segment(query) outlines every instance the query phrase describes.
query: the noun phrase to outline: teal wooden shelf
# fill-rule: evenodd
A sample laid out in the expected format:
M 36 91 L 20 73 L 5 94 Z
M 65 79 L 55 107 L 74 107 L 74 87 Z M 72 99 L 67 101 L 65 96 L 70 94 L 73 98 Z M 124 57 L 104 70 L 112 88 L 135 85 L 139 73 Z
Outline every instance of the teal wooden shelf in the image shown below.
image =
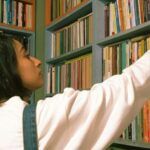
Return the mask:
M 33 4 L 33 1 L 29 0 L 17 0 L 24 3 Z
M 115 141 L 111 146 L 113 147 L 113 146 L 118 148 L 122 148 L 123 150 L 127 149 L 128 150 L 150 150 L 150 144 L 149 143 L 139 142 L 135 141 L 137 142 L 135 142 L 128 140 L 119 139 Z
M 50 31 L 54 31 L 59 29 L 67 25 L 72 23 L 77 20 L 77 19 L 82 17 L 91 12 L 92 12 L 92 0 L 89 0 L 88 2 L 82 5 L 78 8 L 73 11 L 74 12 L 69 13 L 63 17 L 62 17 L 59 19 L 55 21 L 53 21 L 53 22 L 50 26 L 49 25 L 46 29 Z
M 127 30 L 123 32 L 121 32 L 115 35 L 107 37 L 99 41 L 97 41 L 97 44 L 101 46 L 105 46 L 111 44 L 125 40 L 141 35 L 145 35 L 149 33 L 147 32 L 150 32 L 150 21 L 149 21 L 145 23 L 132 28 Z
M 47 95 L 46 93 L 45 98 L 48 97 L 52 97 L 56 94 L 50 93 L 48 94 Z
M 87 54 L 91 52 L 92 52 L 92 45 L 90 44 L 86 46 L 72 51 L 67 53 L 55 58 L 48 59 L 46 62 L 52 64 L 60 63 L 61 62 L 65 62 L 67 60 L 81 56 L 85 54 Z
M 111 2 L 117 1 L 115 0 L 100 0 L 102 3 L 107 4 Z
M 0 31 L 4 31 L 5 32 L 6 31 L 8 33 L 13 34 L 17 35 L 15 34 L 22 35 L 29 36 L 33 34 L 34 34 L 34 32 L 26 30 L 13 28 L 5 26 L 0 26 Z

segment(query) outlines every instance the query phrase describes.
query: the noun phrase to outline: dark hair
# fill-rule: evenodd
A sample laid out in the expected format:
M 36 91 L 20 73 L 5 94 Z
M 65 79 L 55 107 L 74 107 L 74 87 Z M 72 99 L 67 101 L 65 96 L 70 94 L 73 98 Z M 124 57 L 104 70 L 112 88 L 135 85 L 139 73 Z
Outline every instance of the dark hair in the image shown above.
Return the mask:
M 9 35 L 0 34 L 0 102 L 3 101 L 5 101 L 13 96 L 19 96 L 22 98 L 31 94 L 31 91 L 27 90 L 23 85 L 20 77 L 17 70 L 17 59 L 15 50 L 14 45 L 14 41 L 13 37 L 7 36 Z

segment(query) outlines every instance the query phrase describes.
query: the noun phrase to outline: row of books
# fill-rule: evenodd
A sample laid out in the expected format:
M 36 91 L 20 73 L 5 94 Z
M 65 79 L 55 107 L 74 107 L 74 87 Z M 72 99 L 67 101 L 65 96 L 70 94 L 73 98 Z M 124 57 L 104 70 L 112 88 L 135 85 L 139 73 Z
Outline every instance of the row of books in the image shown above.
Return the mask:
M 124 31 L 138 25 L 148 21 L 150 20 L 150 0 L 117 0 L 114 2 L 112 2 L 105 6 L 105 34 L 106 36 L 110 36 L 115 34 L 121 31 Z
M 144 140 L 143 133 L 143 116 L 142 111 L 141 111 L 132 122 L 126 129 L 123 133 L 122 136 L 123 139 L 127 140 L 138 141 L 142 141 Z
M 150 49 L 150 36 L 148 35 L 146 36 L 141 36 L 131 39 L 123 41 L 122 42 L 107 46 L 103 48 L 103 80 L 104 80 L 111 76 L 116 74 L 120 74 L 122 71 L 124 69 L 133 63 L 139 58 L 149 49 Z M 123 139 L 126 139 L 134 141 L 141 141 L 150 142 L 150 121 L 149 123 L 150 117 L 150 101 L 148 101 L 144 106 L 143 110 L 137 116 L 123 133 L 122 136 Z
M 103 48 L 103 80 L 104 80 L 111 76 L 115 74 L 118 74 L 122 72 L 122 70 L 131 64 L 135 62 L 138 58 L 142 56 L 147 49 L 150 49 L 150 37 L 148 36 L 141 36 L 128 40 L 122 41 L 122 42 L 107 46 Z
M 83 2 L 87 0 L 51 0 L 51 20 L 53 20 L 59 17 L 60 16 L 64 15 L 66 13 L 70 10 L 77 6 Z
M 32 19 L 33 21 L 32 14 L 32 5 L 30 4 L 25 3 L 15 0 L 0 0 L 0 22 L 2 23 L 9 24 L 21 27 L 32 28 Z
M 132 122 L 126 129 L 121 136 L 123 139 L 127 140 L 136 141 L 140 141 L 140 142 L 144 141 L 143 132 L 143 124 L 144 126 L 143 121 L 143 112 L 141 111 L 135 118 Z
M 144 108 L 143 106 L 142 110 L 136 117 L 123 133 L 120 137 L 126 140 L 131 140 L 135 142 L 135 141 L 144 142 L 150 143 L 150 100 L 149 100 L 144 104 Z
M 93 37 L 92 33 L 93 29 L 93 18 L 92 14 L 87 14 L 89 15 L 85 16 L 72 24 L 61 29 L 57 31 L 52 34 L 51 54 L 51 58 L 59 56 L 66 53 L 77 49 L 81 47 L 83 47 L 89 44 L 93 41 Z
M 54 66 L 49 66 L 47 77 L 47 93 L 56 93 L 61 92 L 63 91 L 65 87 L 71 87 L 75 89 L 88 89 L 91 87 L 92 83 L 92 56 L 91 54 L 87 54 L 87 55 L 81 57 L 68 61 L 67 61 L 63 64 L 58 64 Z

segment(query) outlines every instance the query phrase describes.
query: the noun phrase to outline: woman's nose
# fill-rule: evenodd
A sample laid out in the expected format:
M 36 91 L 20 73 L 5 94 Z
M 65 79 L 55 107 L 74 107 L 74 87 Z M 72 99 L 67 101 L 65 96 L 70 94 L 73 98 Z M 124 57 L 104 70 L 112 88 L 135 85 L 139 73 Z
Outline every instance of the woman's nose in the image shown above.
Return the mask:
M 40 66 L 42 63 L 40 60 L 34 57 L 32 57 L 32 59 L 34 62 L 36 66 Z

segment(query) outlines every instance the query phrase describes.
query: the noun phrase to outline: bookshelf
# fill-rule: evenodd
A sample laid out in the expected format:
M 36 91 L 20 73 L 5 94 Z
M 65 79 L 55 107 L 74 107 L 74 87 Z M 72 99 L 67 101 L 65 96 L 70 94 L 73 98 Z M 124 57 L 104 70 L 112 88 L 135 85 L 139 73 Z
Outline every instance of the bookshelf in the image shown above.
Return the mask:
M 134 38 L 142 35 L 146 35 L 150 33 L 149 26 L 150 28 L 150 22 L 148 21 L 144 22 L 126 30 L 122 31 L 119 32 L 113 35 L 109 36 L 105 36 L 105 30 L 104 26 L 105 24 L 104 20 L 105 13 L 104 15 L 105 9 L 105 5 L 110 3 L 111 2 L 117 2 L 113 0 L 112 1 L 102 0 L 98 0 L 100 1 L 96 3 L 99 4 L 99 12 L 97 13 L 102 14 L 103 12 L 103 14 L 102 18 L 98 18 L 102 21 L 99 21 L 99 22 L 95 20 L 95 22 L 97 22 L 100 29 L 95 29 L 97 30 L 102 34 L 97 35 L 96 41 L 96 45 L 98 45 L 97 50 L 101 51 L 101 54 L 103 54 L 103 48 L 107 46 L 112 44 L 117 43 Z M 146 149 L 150 149 L 150 144 L 140 140 L 136 141 L 127 140 L 121 139 L 117 139 L 119 140 L 113 141 L 115 142 L 111 145 L 110 150 L 125 150 L 130 149 L 130 150 L 134 149 L 139 150 Z M 103 63 L 101 59 L 100 60 L 96 60 L 102 65 L 103 65 Z M 99 32 L 95 33 L 98 34 L 98 33 Z
M 150 145 L 148 143 L 140 142 L 136 143 L 138 142 L 132 142 L 129 140 L 125 140 L 119 139 L 114 142 L 109 150 L 133 150 L 133 149 L 138 150 L 148 150 L 150 147 Z M 116 148 L 117 146 L 117 149 Z
M 89 43 L 84 46 L 76 48 L 72 51 L 67 52 L 62 55 L 55 57 L 52 58 L 51 55 L 52 47 L 47 43 L 51 43 L 52 39 L 52 34 L 61 29 L 62 28 L 63 28 L 74 23 L 75 22 L 77 22 L 77 20 L 91 13 L 92 11 L 92 1 L 90 0 L 88 1 L 84 1 L 82 2 L 78 5 L 73 8 L 74 9 L 68 10 L 68 12 L 67 13 L 62 15 L 62 17 L 59 17 L 51 21 L 50 16 L 48 17 L 49 19 L 49 21 L 46 18 L 46 22 L 45 39 L 45 46 L 47 50 L 46 49 L 45 58 L 45 62 L 48 64 L 45 67 L 46 72 L 48 72 L 48 66 L 49 65 L 56 65 L 60 63 L 60 64 L 64 62 L 69 61 L 72 59 L 77 58 L 84 55 L 88 54 L 92 52 L 92 43 Z M 50 0 L 46 1 L 46 11 L 50 11 L 47 6 L 50 6 L 51 2 Z M 45 95 L 49 96 L 54 95 L 51 93 L 46 93 L 45 91 Z M 47 76 L 45 72 L 45 79 L 47 79 Z M 47 87 L 47 85 L 45 85 L 45 90 Z M 49 23 L 47 26 L 47 22 L 50 22 Z
M 17 0 L 19 1 L 13 0 L 12 1 L 6 0 L 1 0 L 0 3 L 0 24 L 1 26 L 5 26 L 11 28 L 23 30 L 22 29 L 33 31 L 35 30 L 35 24 L 34 26 L 35 20 L 35 1 L 33 0 Z
M 27 44 L 26 47 L 29 51 L 32 56 L 35 56 L 35 0 L 11 0 L 13 1 L 0 0 L 0 31 L 13 36 L 16 36 L 22 39 L 25 39 Z M 34 101 L 34 93 L 31 97 L 31 101 Z M 5 9 L 5 13 L 4 11 Z M 27 19 L 28 17 L 28 21 Z M 29 24 L 28 22 L 29 20 Z
M 104 19 L 105 13 L 105 5 L 110 3 L 111 2 L 115 2 L 115 0 L 88 0 L 83 2 L 79 5 L 73 8 L 67 12 L 57 17 L 53 20 L 51 18 L 51 13 L 50 9 L 51 5 L 51 0 L 47 0 L 45 1 L 46 9 L 46 18 L 45 25 L 46 23 L 45 32 L 45 80 L 45 96 L 51 96 L 54 94 L 52 93 L 47 93 L 47 85 L 48 72 L 48 66 L 53 66 L 57 64 L 60 64 L 66 61 L 91 53 L 92 55 L 92 84 L 103 81 L 103 48 L 111 44 L 120 42 L 129 39 L 135 38 L 135 37 L 150 33 L 150 21 L 147 21 L 133 27 L 124 31 L 122 31 L 110 36 L 104 36 L 106 35 L 105 30 L 105 21 L 104 23 L 105 17 Z M 76 20 L 85 16 L 90 13 L 92 13 L 93 17 L 93 41 L 89 44 L 85 46 L 79 48 L 74 51 L 69 52 L 56 57 L 51 57 L 52 47 L 51 49 L 51 44 L 53 40 L 52 38 L 52 34 L 57 31 L 71 24 L 76 21 Z M 142 141 L 135 141 L 119 139 L 115 141 L 114 142 L 109 149 L 110 150 L 117 150 L 136 149 L 150 149 L 150 144 Z

